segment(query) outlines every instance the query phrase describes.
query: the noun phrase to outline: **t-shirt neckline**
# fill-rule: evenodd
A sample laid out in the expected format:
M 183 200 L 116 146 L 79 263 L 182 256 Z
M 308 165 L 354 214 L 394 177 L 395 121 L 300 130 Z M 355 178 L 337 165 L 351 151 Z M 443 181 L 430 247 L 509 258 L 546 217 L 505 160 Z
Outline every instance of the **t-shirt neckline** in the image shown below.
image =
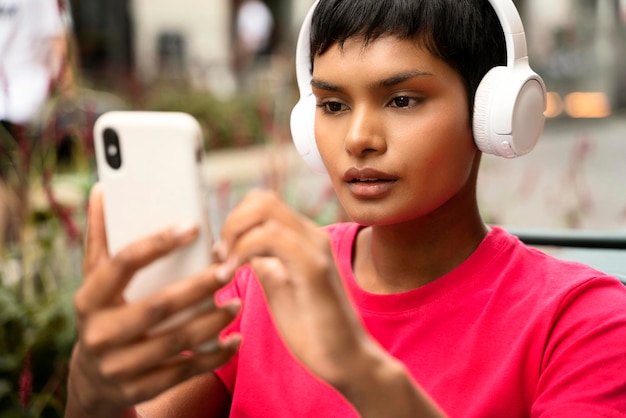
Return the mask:
M 471 286 L 476 285 L 480 279 L 489 277 L 486 270 L 492 268 L 492 262 L 510 240 L 509 235 L 502 229 L 498 227 L 491 227 L 488 233 L 473 253 L 463 262 L 453 270 L 436 280 L 423 286 L 405 292 L 394 294 L 377 294 L 369 292 L 361 288 L 354 276 L 352 263 L 357 234 L 365 227 L 357 224 L 350 224 L 337 244 L 337 258 L 341 275 L 353 301 L 361 310 L 389 314 L 398 313 L 420 309 L 434 303 L 445 303 L 445 299 L 452 297 L 460 292 L 472 291 Z

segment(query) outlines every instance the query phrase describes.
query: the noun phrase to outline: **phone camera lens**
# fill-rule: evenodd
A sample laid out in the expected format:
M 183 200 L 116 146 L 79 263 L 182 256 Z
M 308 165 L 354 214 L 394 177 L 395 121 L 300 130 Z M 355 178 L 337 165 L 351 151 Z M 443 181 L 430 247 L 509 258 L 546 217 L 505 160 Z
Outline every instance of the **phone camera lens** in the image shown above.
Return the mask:
M 115 169 L 119 169 L 122 164 L 122 159 L 119 140 L 118 134 L 114 130 L 110 128 L 106 128 L 103 133 L 105 156 L 107 162 L 111 168 Z

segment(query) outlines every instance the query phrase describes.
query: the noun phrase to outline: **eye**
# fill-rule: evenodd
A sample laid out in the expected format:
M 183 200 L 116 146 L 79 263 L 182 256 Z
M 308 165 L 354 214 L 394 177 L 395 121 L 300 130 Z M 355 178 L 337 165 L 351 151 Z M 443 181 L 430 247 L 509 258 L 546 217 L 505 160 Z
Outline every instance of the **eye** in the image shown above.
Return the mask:
M 394 99 L 393 102 L 397 107 L 406 107 L 410 104 L 410 100 L 408 97 L 404 96 L 401 96 Z
M 341 112 L 347 109 L 347 106 L 339 102 L 333 101 L 328 101 L 326 102 L 322 102 L 317 104 L 317 106 L 323 109 L 325 113 L 327 113 L 332 114 Z
M 412 107 L 418 104 L 424 100 L 422 98 L 418 98 L 407 96 L 397 96 L 391 100 L 389 106 L 397 108 L 403 108 Z

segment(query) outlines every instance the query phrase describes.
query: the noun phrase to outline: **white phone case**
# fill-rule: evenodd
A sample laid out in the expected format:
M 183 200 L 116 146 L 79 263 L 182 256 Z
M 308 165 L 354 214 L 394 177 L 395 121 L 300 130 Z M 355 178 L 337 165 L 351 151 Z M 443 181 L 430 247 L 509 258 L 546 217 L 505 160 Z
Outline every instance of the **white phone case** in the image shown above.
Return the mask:
M 212 238 L 208 218 L 207 192 L 203 184 L 202 169 L 203 145 L 201 128 L 194 118 L 184 113 L 173 112 L 113 111 L 101 115 L 94 125 L 94 136 L 98 176 L 103 188 L 105 221 L 109 252 L 112 256 L 128 244 L 138 239 L 172 226 L 185 225 L 197 225 L 200 231 L 199 238 L 192 244 L 174 252 L 138 271 L 125 290 L 124 295 L 127 301 L 134 301 L 151 294 L 177 280 L 186 278 L 210 265 Z

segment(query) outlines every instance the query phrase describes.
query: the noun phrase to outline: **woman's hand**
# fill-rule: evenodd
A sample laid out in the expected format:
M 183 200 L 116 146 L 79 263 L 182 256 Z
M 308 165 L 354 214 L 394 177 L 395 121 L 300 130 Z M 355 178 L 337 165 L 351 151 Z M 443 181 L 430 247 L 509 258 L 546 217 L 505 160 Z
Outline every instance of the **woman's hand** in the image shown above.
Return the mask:
M 236 334 L 223 341 L 218 340 L 219 332 L 234 319 L 239 309 L 238 301 L 218 308 L 213 302 L 192 318 L 171 330 L 156 333 L 148 331 L 182 310 L 214 298 L 215 292 L 225 284 L 215 278 L 215 265 L 193 277 L 180 281 L 136 303 L 127 304 L 123 301 L 122 292 L 137 270 L 174 250 L 192 242 L 197 236 L 197 228 L 182 230 L 172 228 L 133 243 L 112 257 L 108 254 L 104 224 L 101 191 L 95 186 L 90 199 L 88 234 L 84 267 L 84 283 L 74 296 L 78 327 L 78 340 L 71 359 L 67 416 L 112 417 L 133 413 L 126 408 L 151 398 L 194 376 L 213 370 L 226 362 L 237 349 L 240 339 Z
M 218 272 L 224 281 L 242 264 L 249 261 L 264 289 L 275 322 L 283 338 L 293 353 L 311 371 L 322 379 L 338 387 L 353 375 L 352 367 L 361 367 L 354 362 L 360 358 L 359 353 L 376 348 L 362 326 L 347 296 L 335 265 L 335 261 L 327 234 L 313 222 L 296 213 L 273 192 L 253 191 L 235 208 L 225 222 L 222 232 L 222 241 L 216 250 L 216 256 L 225 262 Z

